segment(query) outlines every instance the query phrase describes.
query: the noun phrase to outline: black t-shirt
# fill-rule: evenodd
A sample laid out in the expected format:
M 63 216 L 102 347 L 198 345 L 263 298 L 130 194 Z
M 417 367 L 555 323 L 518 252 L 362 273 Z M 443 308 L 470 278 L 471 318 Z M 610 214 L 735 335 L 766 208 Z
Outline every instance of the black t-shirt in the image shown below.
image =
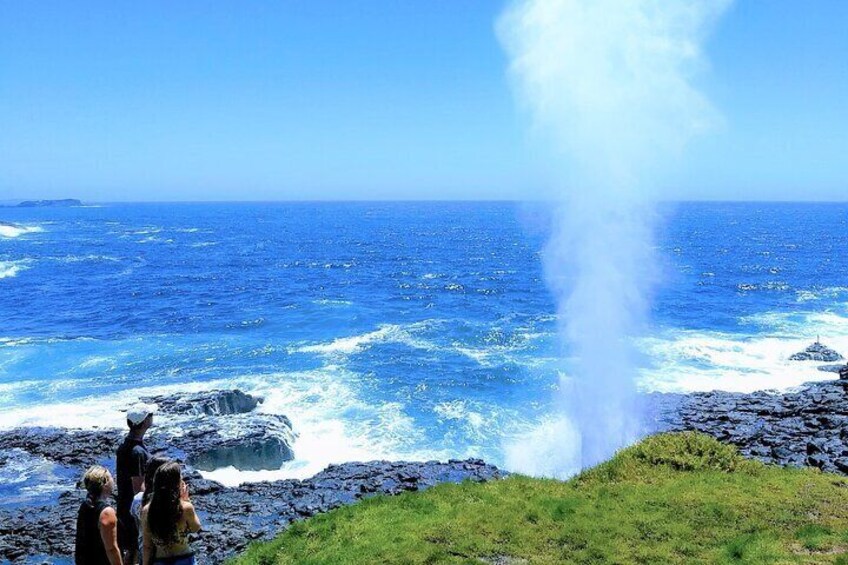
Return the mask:
M 118 449 L 116 465 L 117 483 L 117 511 L 119 515 L 128 514 L 134 495 L 132 481 L 132 477 L 144 477 L 146 466 L 150 455 L 142 440 L 135 439 L 128 436 Z

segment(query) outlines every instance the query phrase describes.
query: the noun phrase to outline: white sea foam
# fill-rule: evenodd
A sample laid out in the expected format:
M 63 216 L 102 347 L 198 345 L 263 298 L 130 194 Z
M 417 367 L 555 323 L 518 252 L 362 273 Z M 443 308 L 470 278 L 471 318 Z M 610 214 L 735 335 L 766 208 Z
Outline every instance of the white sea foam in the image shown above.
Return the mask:
M 297 435 L 293 447 L 297 458 L 277 470 L 255 472 L 221 469 L 204 475 L 231 485 L 253 481 L 286 478 L 304 478 L 313 475 L 332 463 L 381 459 L 443 459 L 453 455 L 446 450 L 416 450 L 423 442 L 423 432 L 405 412 L 405 407 L 397 402 L 366 401 L 358 393 L 360 376 L 337 365 L 329 365 L 316 370 L 241 377 L 232 379 L 131 389 L 111 394 L 70 401 L 11 408 L 0 412 L 0 429 L 9 429 L 19 426 L 52 426 L 91 429 L 123 428 L 126 424 L 124 410 L 141 396 L 197 392 L 212 389 L 237 387 L 247 392 L 257 394 L 265 399 L 258 409 L 262 412 L 287 415 L 291 420 Z M 168 417 L 162 415 L 157 425 L 168 425 Z
M 12 278 L 18 275 L 22 271 L 28 268 L 27 264 L 31 261 L 25 260 L 20 260 L 16 261 L 0 261 L 0 279 Z
M 565 479 L 570 477 L 581 470 L 580 452 L 582 441 L 582 434 L 567 417 L 559 415 L 546 418 L 534 425 L 518 426 L 516 432 L 504 439 L 505 468 L 533 476 L 555 477 Z M 548 449 L 550 444 L 569 445 L 570 449 Z
M 0 483 L 7 492 L 0 504 L 14 504 L 30 501 L 34 498 L 48 497 L 49 499 L 60 493 L 74 488 L 73 483 L 56 475 L 58 466 L 41 457 L 34 456 L 22 450 L 14 449 L 4 452 L 8 456 L 0 467 Z
M 141 229 L 133 230 L 128 232 L 129 235 L 142 235 L 157 234 L 163 231 L 163 227 L 153 226 L 149 226 Z
M 676 332 L 670 336 L 647 338 L 640 341 L 641 348 L 650 358 L 652 366 L 640 372 L 639 387 L 644 391 L 681 392 L 720 390 L 742 392 L 752 392 L 758 390 L 787 390 L 811 381 L 832 379 L 834 374 L 816 370 L 823 362 L 790 361 L 789 356 L 806 348 L 813 341 L 808 338 L 789 338 L 782 336 L 743 336 L 714 332 Z M 848 352 L 848 334 L 831 334 L 825 342 L 839 351 Z
M 313 304 L 325 306 L 348 306 L 352 305 L 352 301 L 341 299 L 317 299 L 312 301 Z
M 172 244 L 175 240 L 168 238 L 164 238 L 153 235 L 146 237 L 139 240 L 136 242 L 141 244 L 148 243 L 155 243 Z
M 453 342 L 452 347 L 454 351 L 476 361 L 482 366 L 492 366 L 508 361 L 518 362 L 523 365 L 536 366 L 550 362 L 553 358 L 539 355 L 527 356 L 522 354 L 537 341 L 552 338 L 555 334 L 551 332 L 540 332 L 518 329 L 514 332 L 506 333 L 502 329 L 497 328 L 490 331 L 483 341 L 487 344 L 482 347 L 472 347 L 460 341 Z
M 844 296 L 848 296 L 848 287 L 840 286 L 835 286 L 814 290 L 800 290 L 796 292 L 796 298 L 798 302 L 803 302 L 816 301 L 826 299 L 836 299 Z
M 0 223 L 0 237 L 12 238 L 16 238 L 22 235 L 33 233 L 37 233 L 45 231 L 39 226 L 33 226 L 15 225 Z
M 121 259 L 112 256 L 96 254 L 90 254 L 86 255 L 71 255 L 51 257 L 44 258 L 61 263 L 65 263 L 69 264 L 85 262 L 120 262 Z
M 768 312 L 746 317 L 740 320 L 744 323 L 752 324 L 760 327 L 766 332 L 776 335 L 789 338 L 801 336 L 809 338 L 819 335 L 829 340 L 831 336 L 839 336 L 848 335 L 848 312 L 843 305 L 827 311 L 810 312 L 797 310 L 786 312 Z
M 499 429 L 492 430 L 486 425 L 492 423 L 493 416 L 490 412 L 489 417 L 483 414 L 485 408 L 478 403 L 464 399 L 442 402 L 434 406 L 433 410 L 441 420 L 450 420 L 464 424 L 465 430 L 468 436 L 480 439 L 484 439 L 492 432 L 499 432 Z
M 94 338 L 82 336 L 83 337 L 65 338 L 52 337 L 50 338 L 40 338 L 24 337 L 20 338 L 16 337 L 0 337 L 0 346 L 6 346 L 10 347 L 21 346 L 25 346 L 37 344 L 51 344 L 72 341 L 98 341 Z
M 323 355 L 349 355 L 358 353 L 375 343 L 401 343 L 413 348 L 422 349 L 433 349 L 434 345 L 413 335 L 414 330 L 423 327 L 422 323 L 410 325 L 406 327 L 395 324 L 386 324 L 381 326 L 376 330 L 362 334 L 338 338 L 330 342 L 313 344 L 305 344 L 292 348 L 291 352 L 310 353 L 315 353 Z

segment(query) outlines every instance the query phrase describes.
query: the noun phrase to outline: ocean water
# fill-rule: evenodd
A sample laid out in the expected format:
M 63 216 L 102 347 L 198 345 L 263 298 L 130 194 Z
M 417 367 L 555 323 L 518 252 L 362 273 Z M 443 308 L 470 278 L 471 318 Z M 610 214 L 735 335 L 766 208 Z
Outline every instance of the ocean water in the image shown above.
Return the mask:
M 261 410 L 289 415 L 298 435 L 295 460 L 278 471 L 248 473 L 226 468 L 209 474 L 225 482 L 311 475 L 332 462 L 386 458 L 422 459 L 476 456 L 503 465 L 505 447 L 552 415 L 559 373 L 569 371 L 569 354 L 556 337 L 556 308 L 545 286 L 540 256 L 545 242 L 545 216 L 538 207 L 507 203 L 255 203 L 247 204 L 122 204 L 60 209 L 0 209 L 0 219 L 21 227 L 0 226 L 0 430 L 22 425 L 122 427 L 122 409 L 140 395 L 234 386 L 266 397 Z M 645 391 L 785 389 L 832 375 L 787 358 L 821 335 L 822 341 L 848 354 L 848 204 L 683 204 L 663 206 L 657 241 L 660 277 L 650 324 L 637 344 L 644 354 L 638 387 Z M 16 497 L 46 487 L 33 482 L 45 463 L 12 456 L 0 470 L 0 488 L 16 485 Z

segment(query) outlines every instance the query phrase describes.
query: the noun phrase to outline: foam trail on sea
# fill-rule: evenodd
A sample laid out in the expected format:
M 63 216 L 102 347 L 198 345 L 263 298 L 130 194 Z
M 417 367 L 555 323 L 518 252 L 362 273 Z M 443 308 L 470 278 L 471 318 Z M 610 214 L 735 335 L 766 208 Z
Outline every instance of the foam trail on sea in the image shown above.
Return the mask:
M 607 458 L 616 450 L 635 440 L 641 428 L 635 406 L 637 368 L 631 338 L 643 330 L 651 289 L 658 277 L 653 256 L 653 202 L 659 174 L 690 138 L 720 120 L 708 101 L 692 84 L 692 75 L 703 63 L 701 46 L 711 26 L 730 2 L 722 0 L 516 0 L 498 22 L 498 33 L 509 57 L 510 71 L 520 99 L 553 149 L 557 181 L 556 198 L 560 203 L 544 258 L 547 281 L 558 302 L 564 351 L 576 357 L 576 367 L 561 379 L 562 411 L 557 422 L 545 422 L 518 448 L 507 446 L 508 466 L 520 471 L 565 477 Z
M 337 338 L 327 343 L 320 343 L 302 344 L 290 348 L 291 353 L 314 353 L 329 356 L 343 356 L 360 352 L 375 343 L 401 343 L 415 349 L 433 349 L 434 345 L 413 335 L 414 331 L 427 327 L 425 322 L 403 326 L 395 324 L 383 324 L 376 330 L 352 336 Z
M 0 261 L 0 279 L 11 278 L 15 277 L 23 270 L 27 269 L 29 261 L 23 260 L 17 261 Z
M 11 238 L 16 238 L 22 235 L 33 233 L 43 232 L 43 228 L 36 226 L 29 226 L 15 225 L 0 223 L 0 237 Z

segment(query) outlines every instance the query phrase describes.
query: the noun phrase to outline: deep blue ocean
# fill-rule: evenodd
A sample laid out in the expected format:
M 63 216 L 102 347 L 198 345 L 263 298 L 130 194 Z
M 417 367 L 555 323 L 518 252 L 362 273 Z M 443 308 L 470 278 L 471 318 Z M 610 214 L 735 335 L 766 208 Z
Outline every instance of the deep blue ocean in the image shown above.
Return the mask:
M 556 334 L 556 307 L 545 285 L 541 257 L 546 231 L 541 208 L 510 203 L 248 203 L 242 204 L 110 204 L 92 207 L 28 209 L 0 208 L 0 220 L 20 227 L 0 226 L 0 429 L 19 425 L 122 426 L 121 409 L 140 395 L 234 386 L 266 397 L 261 410 L 289 415 L 299 436 L 294 447 L 297 459 L 275 474 L 241 473 L 237 480 L 309 475 L 331 462 L 355 459 L 481 457 L 503 465 L 505 445 L 551 414 L 559 372 L 567 369 Z M 789 387 L 832 376 L 787 358 L 821 335 L 822 341 L 848 354 L 848 204 L 685 203 L 663 206 L 657 240 L 661 283 L 654 298 L 651 325 L 638 342 L 645 359 L 638 386 L 644 391 L 747 390 Z M 8 465 L 0 474 L 0 483 L 26 484 L 27 474 Z

